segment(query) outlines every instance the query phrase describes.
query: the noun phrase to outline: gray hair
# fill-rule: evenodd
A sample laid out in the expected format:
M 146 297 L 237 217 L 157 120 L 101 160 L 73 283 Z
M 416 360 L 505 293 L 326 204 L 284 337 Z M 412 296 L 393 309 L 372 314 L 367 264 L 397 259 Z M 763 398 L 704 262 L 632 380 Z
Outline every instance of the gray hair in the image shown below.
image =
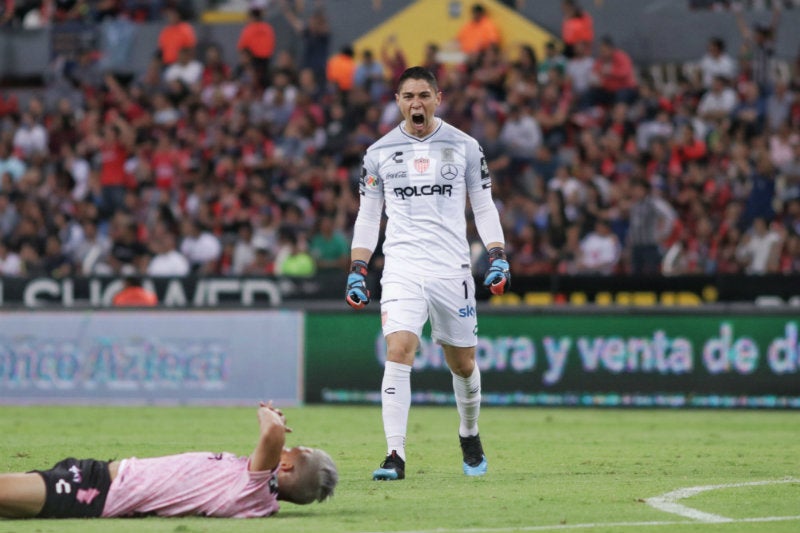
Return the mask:
M 318 449 L 312 449 L 311 453 L 303 455 L 300 463 L 295 465 L 294 478 L 290 487 L 285 487 L 287 495 L 281 490 L 282 495 L 289 501 L 296 504 L 307 504 L 315 501 L 321 502 L 333 495 L 334 489 L 338 482 L 338 472 L 335 464 L 332 459 L 325 451 Z

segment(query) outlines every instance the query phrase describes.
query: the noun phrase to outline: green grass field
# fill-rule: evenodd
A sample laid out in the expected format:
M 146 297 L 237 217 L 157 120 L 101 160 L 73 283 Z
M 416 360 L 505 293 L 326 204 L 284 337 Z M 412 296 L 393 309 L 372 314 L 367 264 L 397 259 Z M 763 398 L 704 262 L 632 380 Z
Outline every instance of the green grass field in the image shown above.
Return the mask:
M 412 407 L 409 431 L 407 479 L 399 482 L 373 482 L 369 476 L 385 454 L 379 407 L 310 407 L 286 409 L 288 422 L 295 432 L 289 435 L 288 445 L 302 444 L 326 448 L 338 464 L 341 479 L 334 500 L 304 507 L 284 504 L 278 516 L 269 519 L 231 520 L 201 518 L 0 521 L 0 532 L 70 533 L 115 532 L 431 532 L 591 531 L 596 532 L 800 532 L 800 448 L 797 413 L 753 411 L 596 410 L 519 408 L 483 408 L 480 429 L 490 465 L 488 476 L 468 479 L 461 472 L 455 408 Z M 0 407 L 0 471 L 18 471 L 47 467 L 66 456 L 105 458 L 158 455 L 190 450 L 227 451 L 249 455 L 257 435 L 255 408 Z M 677 514 L 654 508 L 646 499 L 661 496 L 667 504 L 680 505 Z M 693 494 L 688 488 L 726 485 Z

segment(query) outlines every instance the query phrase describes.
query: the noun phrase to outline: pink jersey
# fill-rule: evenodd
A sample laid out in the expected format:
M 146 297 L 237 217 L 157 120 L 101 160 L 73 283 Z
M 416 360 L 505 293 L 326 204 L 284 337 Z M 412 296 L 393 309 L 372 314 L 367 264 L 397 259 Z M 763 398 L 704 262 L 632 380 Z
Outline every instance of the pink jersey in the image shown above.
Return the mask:
M 129 458 L 122 461 L 117 476 L 112 482 L 102 515 L 104 517 L 117 517 L 144 514 L 167 516 L 200 515 L 218 517 L 263 517 L 276 513 L 279 508 L 277 497 L 277 470 L 254 472 L 248 470 L 249 458 L 227 453 L 192 452 L 155 458 Z

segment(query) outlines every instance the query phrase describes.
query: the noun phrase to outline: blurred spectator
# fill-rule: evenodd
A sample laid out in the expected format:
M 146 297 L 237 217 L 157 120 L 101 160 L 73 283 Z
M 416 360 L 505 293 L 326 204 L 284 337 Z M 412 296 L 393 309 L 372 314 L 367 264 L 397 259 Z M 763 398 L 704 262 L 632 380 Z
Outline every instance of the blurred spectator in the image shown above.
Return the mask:
M 320 271 L 346 271 L 349 264 L 350 246 L 349 242 L 342 232 L 336 229 L 335 219 L 334 215 L 323 215 L 318 218 L 317 230 L 312 237 L 309 246 L 310 253 Z
M 556 42 L 552 41 L 548 41 L 545 46 L 545 57 L 538 63 L 537 70 L 537 77 L 540 84 L 547 83 L 550 79 L 552 73 L 564 74 L 566 68 L 567 60 L 559 48 Z
M 128 185 L 128 177 L 124 169 L 125 162 L 134 146 L 135 140 L 135 133 L 130 124 L 115 110 L 111 110 L 105 123 L 90 134 L 86 139 L 88 149 L 99 156 L 99 176 L 102 189 L 102 198 L 104 213 L 108 216 L 122 206 L 125 192 Z
M 788 82 L 784 80 L 780 80 L 776 82 L 774 89 L 766 98 L 766 125 L 770 133 L 780 130 L 784 126 L 788 126 L 791 116 L 793 108 L 796 102 L 796 96 L 794 91 L 790 90 Z
M 600 43 L 599 50 L 593 69 L 594 76 L 593 83 L 593 104 L 607 106 L 612 104 L 622 102 L 630 104 L 636 99 L 638 90 L 638 82 L 630 56 L 620 48 L 616 47 L 610 36 L 604 36 Z
M 111 230 L 110 236 L 112 240 L 111 253 L 109 257 L 109 265 L 113 274 L 119 274 L 124 266 L 128 265 L 139 270 L 141 265 L 146 263 L 148 251 L 144 244 L 140 241 L 137 234 L 138 230 L 137 224 L 128 216 L 120 213 L 114 219 L 111 223 Z
M 784 202 L 790 202 L 796 199 L 800 199 L 800 139 L 794 140 L 791 138 L 799 135 L 793 132 L 788 139 L 792 149 L 791 157 L 786 160 L 779 165 L 780 171 L 780 190 L 779 199 Z M 800 234 L 800 228 L 796 228 L 795 232 Z
M 12 149 L 11 142 L 3 140 L 0 140 L 0 176 L 9 175 L 13 183 L 14 182 L 18 182 L 22 177 L 26 169 L 26 164 L 16 155 Z M 2 182 L 0 182 L 0 190 L 2 190 Z
M 362 53 L 362 59 L 357 65 L 354 74 L 354 83 L 365 90 L 373 101 L 380 102 L 387 95 L 388 87 L 385 80 L 384 66 L 378 61 L 376 61 L 371 49 L 365 49 Z
M 742 52 L 742 58 L 746 61 L 752 76 L 752 80 L 758 84 L 760 90 L 766 94 L 770 93 L 775 80 L 774 57 L 775 59 L 777 33 L 780 20 L 780 6 L 778 2 L 774 2 L 771 20 L 768 24 L 756 23 L 750 28 L 747 24 L 742 13 L 741 7 L 738 3 L 734 4 L 737 26 L 743 39 Z
M 571 101 L 569 93 L 564 93 L 559 86 L 554 83 L 548 83 L 542 88 L 538 108 L 535 114 L 535 118 L 541 129 L 543 143 L 555 151 L 567 144 L 568 134 L 569 111 L 571 107 Z
M 203 67 L 202 84 L 204 88 L 211 83 L 214 76 L 218 74 L 222 80 L 230 80 L 232 73 L 232 69 L 224 60 L 222 50 L 219 45 L 215 43 L 210 43 L 205 49 L 203 56 Z
M 19 255 L 11 249 L 5 239 L 0 239 L 0 277 L 5 276 L 19 276 L 23 274 L 22 266 L 22 262 Z
M 773 203 L 775 195 L 775 188 L 776 170 L 770 159 L 769 154 L 765 149 L 754 154 L 754 164 L 746 178 L 746 182 L 742 192 L 745 197 L 745 203 L 741 222 L 745 227 L 751 225 L 756 218 L 762 218 L 768 221 L 772 220 L 775 214 Z
M 165 5 L 163 10 L 166 24 L 160 31 L 158 39 L 158 48 L 160 60 L 163 66 L 168 66 L 178 60 L 179 53 L 182 49 L 187 48 L 194 50 L 197 44 L 197 38 L 194 29 L 191 24 L 185 21 L 179 6 L 174 3 L 170 2 Z
M 512 237 L 509 246 L 511 252 L 514 252 L 510 255 L 511 269 L 520 276 L 529 276 L 551 274 L 554 270 L 554 264 L 558 253 L 549 243 L 547 239 L 535 225 L 526 224 Z
M 661 271 L 663 275 L 679 275 L 712 274 L 718 271 L 716 242 L 710 217 L 704 216 L 696 221 L 694 232 L 688 227 L 684 227 L 679 235 L 665 253 L 662 260 Z
M 73 274 L 73 267 L 69 257 L 63 252 L 62 245 L 58 236 L 53 234 L 46 236 L 44 253 L 41 259 L 41 267 L 44 274 L 55 279 L 65 278 Z
M 101 53 L 96 47 L 85 44 L 77 50 L 77 58 L 66 63 L 64 67 L 64 76 L 72 83 L 74 87 L 82 91 L 87 94 L 93 94 L 103 85 L 103 71 L 100 62 Z
M 699 61 L 698 66 L 701 72 L 703 87 L 707 89 L 711 89 L 713 80 L 718 76 L 727 80 L 731 80 L 735 79 L 737 72 L 737 66 L 735 61 L 726 51 L 725 41 L 719 37 L 711 37 L 708 42 L 706 52 Z
M 281 4 L 283 13 L 292 27 L 302 37 L 302 58 L 300 64 L 301 68 L 310 68 L 319 84 L 323 84 L 326 80 L 326 72 L 331 36 L 329 22 L 324 11 L 320 9 L 315 10 L 305 23 L 294 11 L 287 0 L 282 0 Z
M 266 87 L 268 83 L 271 59 L 275 51 L 275 34 L 272 25 L 263 19 L 263 11 L 267 4 L 266 0 L 251 0 L 247 22 L 241 30 L 237 46 L 238 50 L 245 50 L 250 53 L 251 60 L 256 72 L 260 87 Z
M 194 47 L 184 47 L 179 50 L 176 61 L 167 66 L 163 75 L 165 81 L 169 83 L 177 81 L 189 88 L 195 88 L 200 86 L 202 79 L 204 68 L 202 63 L 198 60 L 194 58 Z
M 112 274 L 108 262 L 112 244 L 108 236 L 99 232 L 96 221 L 90 218 L 83 221 L 82 225 L 82 239 L 78 246 L 74 249 L 73 256 L 73 261 L 78 266 L 78 271 L 82 276 L 103 275 Z
M 122 289 L 113 296 L 112 300 L 112 304 L 117 307 L 152 307 L 158 305 L 158 299 L 156 294 L 142 286 L 142 280 L 136 273 L 126 273 L 124 280 L 124 285 Z
M 779 272 L 786 275 L 791 275 L 800 271 L 800 234 L 796 233 L 787 233 L 785 240 L 779 259 Z
M 294 111 L 299 91 L 293 83 L 289 73 L 282 70 L 276 70 L 273 76 L 272 84 L 264 91 L 262 99 L 264 106 L 264 118 L 278 131 L 282 130 L 288 122 Z
M 332 90 L 345 93 L 351 90 L 355 81 L 356 62 L 355 61 L 353 48 L 349 45 L 344 45 L 340 51 L 328 60 L 326 68 L 326 79 Z
M 583 109 L 587 107 L 591 104 L 590 95 L 595 61 L 591 54 L 591 44 L 582 41 L 575 44 L 573 56 L 567 62 L 565 68 L 565 73 L 570 83 L 577 109 Z
M 738 103 L 739 99 L 735 90 L 729 86 L 728 80 L 721 76 L 715 76 L 712 81 L 710 89 L 704 93 L 698 104 L 697 109 L 698 116 L 703 120 L 709 129 L 727 129 L 732 114 Z
M 254 253 L 252 259 L 243 267 L 242 274 L 245 275 L 250 275 L 263 276 L 275 274 L 275 266 L 272 254 L 270 250 L 262 244 L 258 244 L 254 249 Z
M 399 77 L 406 69 L 408 65 L 402 48 L 398 44 L 396 34 L 390 34 L 384 41 L 381 46 L 381 61 L 389 73 L 390 87 L 394 87 Z M 439 69 L 434 65 L 425 64 L 430 60 L 430 47 L 432 46 L 438 51 L 437 45 L 428 43 L 422 65 L 424 66 L 439 76 Z M 435 57 L 436 50 L 432 53 Z
M 590 50 L 594 39 L 594 26 L 592 17 L 584 10 L 580 6 L 578 0 L 562 0 L 562 6 L 563 18 L 561 34 L 564 45 L 564 54 L 568 59 L 573 58 L 576 54 L 576 48 L 579 43 L 586 44 Z
M 21 271 L 28 278 L 50 275 L 45 269 L 41 259 L 41 255 L 37 243 L 29 239 L 22 239 L 19 245 L 19 256 L 22 264 Z
M 216 263 L 220 256 L 221 252 L 221 243 L 218 237 L 205 228 L 197 221 L 191 218 L 187 218 L 182 221 L 180 251 L 190 263 L 191 272 L 202 275 L 213 273 Z
M 512 104 L 509 108 L 507 117 L 501 129 L 499 138 L 505 147 L 511 158 L 512 171 L 518 171 L 523 167 L 531 163 L 538 147 L 542 144 L 543 140 L 541 128 L 535 117 L 531 115 L 529 109 L 523 105 Z
M 313 276 L 316 272 L 316 265 L 314 260 L 307 250 L 304 238 L 301 238 L 296 231 L 287 227 L 280 230 L 279 235 L 279 253 L 276 258 L 274 268 L 275 274 L 292 277 L 308 277 Z
M 13 137 L 13 145 L 15 152 L 22 157 L 27 159 L 37 155 L 41 156 L 46 153 L 48 146 L 48 134 L 43 124 L 38 122 L 31 112 L 24 112 L 21 118 L 19 127 L 16 130 Z
M 500 31 L 495 23 L 489 16 L 484 6 L 479 3 L 474 3 L 471 8 L 471 18 L 466 22 L 462 26 L 459 30 L 457 36 L 461 51 L 468 56 L 473 56 L 485 50 L 491 46 L 500 44 L 501 36 Z
M 746 273 L 760 275 L 777 272 L 780 247 L 782 240 L 779 233 L 770 229 L 765 219 L 757 216 L 736 249 L 736 257 L 744 266 Z
M 19 223 L 20 217 L 19 213 L 15 204 L 11 201 L 10 192 L 0 191 L 0 240 L 5 240 L 11 236 Z
M 577 272 L 583 274 L 606 275 L 614 274 L 621 257 L 621 245 L 619 239 L 612 231 L 607 221 L 602 218 L 596 218 L 594 230 L 587 234 L 580 242 L 580 252 L 577 264 Z
M 631 272 L 635 275 L 654 275 L 659 273 L 662 258 L 660 248 L 661 241 L 671 230 L 674 219 L 674 214 L 668 210 L 652 195 L 650 183 L 640 179 L 633 182 L 631 189 L 630 223 L 628 234 L 628 245 L 630 249 L 631 265 Z
M 253 236 L 253 228 L 251 222 L 243 222 L 238 225 L 236 238 L 234 240 L 233 249 L 231 253 L 231 263 L 230 274 L 236 275 L 240 275 L 245 272 L 245 268 L 255 259 L 255 244 Z
M 749 140 L 763 132 L 766 118 L 766 105 L 765 101 L 761 96 L 758 84 L 754 82 L 744 82 L 741 87 L 741 99 L 732 114 L 732 124 L 733 134 L 742 138 Z
M 192 270 L 189 261 L 185 255 L 176 249 L 176 236 L 172 233 L 168 231 L 162 233 L 151 240 L 150 245 L 150 249 L 152 256 L 149 261 L 146 268 L 147 275 L 154 277 L 182 277 L 188 275 Z

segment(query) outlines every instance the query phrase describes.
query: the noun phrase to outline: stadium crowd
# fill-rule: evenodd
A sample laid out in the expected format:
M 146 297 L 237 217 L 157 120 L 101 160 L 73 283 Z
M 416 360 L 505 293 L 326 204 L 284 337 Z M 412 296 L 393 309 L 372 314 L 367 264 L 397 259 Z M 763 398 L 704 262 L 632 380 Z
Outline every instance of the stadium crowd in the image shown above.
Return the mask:
M 21 105 L 5 98 L 0 104 L 0 273 L 4 276 L 76 276 L 138 274 L 150 276 L 309 275 L 327 269 L 344 271 L 349 263 L 349 237 L 357 207 L 361 157 L 367 146 L 400 122 L 392 84 L 408 62 L 393 36 L 378 50 L 330 50 L 331 32 L 322 9 L 304 18 L 289 1 L 278 4 L 304 46 L 298 58 L 278 47 L 257 57 L 242 38 L 238 63 L 226 64 L 218 46 L 177 32 L 186 42 L 167 58 L 160 39 L 151 67 L 127 81 L 103 71 L 92 50 L 62 65 L 44 92 Z M 563 44 L 550 42 L 541 58 L 530 44 L 501 47 L 497 36 L 482 40 L 472 34 L 463 62 L 442 64 L 437 44 L 429 44 L 423 64 L 436 73 L 444 95 L 440 116 L 481 141 L 494 185 L 514 275 L 591 274 L 800 273 L 800 99 L 800 70 L 777 76 L 768 50 L 778 27 L 755 29 L 737 54 L 727 53 L 724 41 L 712 36 L 694 66 L 672 87 L 654 83 L 610 37 L 595 38 L 590 17 L 573 1 L 565 0 Z M 266 24 L 256 3 L 249 23 Z M 475 262 L 485 261 L 474 229 Z M 488 15 L 479 9 L 475 21 Z

